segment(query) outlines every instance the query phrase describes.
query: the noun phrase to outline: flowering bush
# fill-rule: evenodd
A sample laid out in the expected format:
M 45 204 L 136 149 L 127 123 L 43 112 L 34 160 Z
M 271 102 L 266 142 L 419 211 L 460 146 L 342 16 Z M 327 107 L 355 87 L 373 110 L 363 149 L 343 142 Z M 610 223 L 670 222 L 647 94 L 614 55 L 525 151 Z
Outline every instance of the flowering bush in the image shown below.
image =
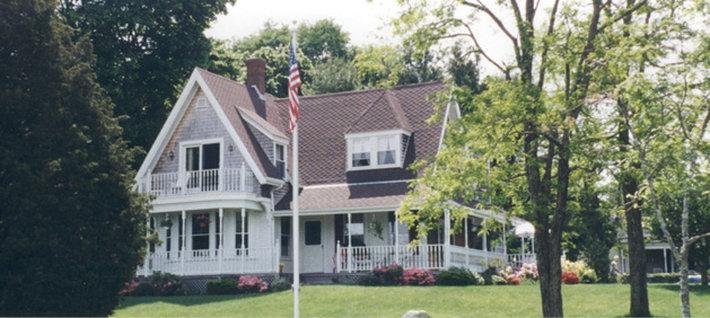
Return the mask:
M 566 260 L 562 260 L 562 271 L 573 272 L 579 278 L 581 282 L 586 283 L 594 283 L 598 281 L 596 273 L 592 268 L 587 265 L 585 261 L 581 260 L 573 262 Z
M 521 267 L 517 272 L 519 277 L 522 279 L 536 281 L 540 278 L 539 277 L 537 266 L 535 263 L 526 263 L 521 266 Z
M 402 279 L 403 271 L 402 267 L 395 263 L 391 263 L 393 264 L 378 267 L 373 270 L 373 274 L 378 282 L 382 285 L 396 285 L 400 283 Z
M 483 278 L 477 273 L 473 273 L 465 267 L 450 267 L 450 268 L 443 270 L 439 272 L 436 278 L 438 284 L 441 285 L 457 286 L 472 285 L 482 285 L 484 282 Z
M 124 287 L 119 293 L 120 296 L 127 296 L 132 295 L 135 290 L 139 285 L 138 281 L 134 279 L 130 281 L 125 283 Z
M 246 275 L 244 276 L 240 276 L 237 283 L 237 287 L 240 291 L 245 292 L 265 292 L 269 290 L 269 285 L 257 276 Z
M 402 283 L 405 285 L 418 285 L 423 286 L 434 285 L 436 281 L 431 271 L 425 269 L 415 268 L 404 270 L 402 278 Z
M 569 271 L 563 271 L 561 277 L 563 283 L 568 284 L 577 284 L 580 282 L 579 278 L 576 273 Z

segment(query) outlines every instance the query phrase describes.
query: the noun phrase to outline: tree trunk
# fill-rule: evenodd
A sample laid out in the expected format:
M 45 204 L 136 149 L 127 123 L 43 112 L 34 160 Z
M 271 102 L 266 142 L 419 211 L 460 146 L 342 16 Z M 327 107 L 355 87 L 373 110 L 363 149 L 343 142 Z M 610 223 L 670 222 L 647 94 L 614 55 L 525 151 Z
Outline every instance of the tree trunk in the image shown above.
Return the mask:
M 643 234 L 642 213 L 634 198 L 638 190 L 638 181 L 632 171 L 621 171 L 617 177 L 623 197 L 623 203 L 627 229 L 628 255 L 629 268 L 630 300 L 630 308 L 629 315 L 635 317 L 649 317 L 650 315 L 647 287 L 647 273 L 645 253 L 645 246 Z M 630 145 L 629 131 L 625 128 L 621 128 L 618 137 L 621 151 L 625 153 Z M 626 111 L 626 105 L 624 100 L 620 99 L 618 102 L 621 112 Z M 638 170 L 638 164 L 631 163 L 627 169 L 632 170 Z
M 687 252 L 681 252 L 682 256 L 680 262 L 680 287 L 681 309 L 681 316 L 684 318 L 691 318 L 690 310 L 689 287 L 688 276 L 689 272 L 688 267 L 688 257 Z M 683 246 L 682 249 L 688 248 L 688 246 Z
M 701 286 L 706 287 L 708 286 L 708 273 L 709 265 L 707 259 L 703 261 L 699 262 L 700 267 L 701 279 Z
M 536 246 L 540 247 L 536 251 L 538 269 L 540 280 L 540 287 L 543 315 L 545 317 L 563 317 L 563 304 L 561 290 L 561 264 L 560 259 L 561 245 L 560 240 L 550 237 L 546 229 L 539 229 L 535 233 Z

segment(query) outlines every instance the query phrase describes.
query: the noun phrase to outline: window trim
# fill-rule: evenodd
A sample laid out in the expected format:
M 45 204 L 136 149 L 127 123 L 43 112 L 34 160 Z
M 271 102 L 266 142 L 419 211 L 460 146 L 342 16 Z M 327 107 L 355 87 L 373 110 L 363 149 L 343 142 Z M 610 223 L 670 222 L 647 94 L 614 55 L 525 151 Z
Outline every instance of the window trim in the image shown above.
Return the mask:
M 274 165 L 274 167 L 277 167 L 277 158 L 276 153 L 277 146 L 282 146 L 283 148 L 283 154 L 284 170 L 283 179 L 284 177 L 285 179 L 288 174 L 288 152 L 287 145 L 279 142 L 273 142 L 273 158 L 272 162 Z
M 224 168 L 224 138 L 212 138 L 208 139 L 185 141 L 179 142 L 179 158 L 178 163 L 180 172 L 183 173 L 187 172 L 185 167 L 186 159 L 186 152 L 187 148 L 199 147 L 199 162 L 198 166 L 200 171 L 202 170 L 203 152 L 203 145 L 218 143 L 220 151 L 220 158 L 219 169 Z
M 346 171 L 353 171 L 372 170 L 394 168 L 402 168 L 403 164 L 402 151 L 402 141 L 403 135 L 411 136 L 410 132 L 400 129 L 396 130 L 390 130 L 373 132 L 348 134 L 345 136 L 347 152 L 346 161 Z M 389 136 L 394 136 L 396 145 L 395 150 L 395 163 L 391 164 L 378 164 L 378 137 L 387 137 Z M 367 166 L 353 166 L 352 161 L 353 151 L 352 150 L 354 139 L 369 138 L 370 152 L 370 164 Z

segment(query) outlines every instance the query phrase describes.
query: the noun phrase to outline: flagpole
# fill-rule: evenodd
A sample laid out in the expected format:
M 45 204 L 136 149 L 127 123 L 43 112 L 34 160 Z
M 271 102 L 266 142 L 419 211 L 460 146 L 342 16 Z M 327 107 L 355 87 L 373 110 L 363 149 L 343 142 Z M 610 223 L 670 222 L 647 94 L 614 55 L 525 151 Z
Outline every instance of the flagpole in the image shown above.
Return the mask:
M 299 312 L 300 268 L 299 248 L 300 246 L 299 233 L 299 184 L 298 143 L 298 126 L 297 124 L 292 134 L 293 142 L 292 164 L 293 168 L 292 179 L 292 192 L 293 196 L 292 203 L 293 218 L 292 216 L 293 258 L 293 286 L 294 302 L 293 309 L 294 318 L 299 318 Z

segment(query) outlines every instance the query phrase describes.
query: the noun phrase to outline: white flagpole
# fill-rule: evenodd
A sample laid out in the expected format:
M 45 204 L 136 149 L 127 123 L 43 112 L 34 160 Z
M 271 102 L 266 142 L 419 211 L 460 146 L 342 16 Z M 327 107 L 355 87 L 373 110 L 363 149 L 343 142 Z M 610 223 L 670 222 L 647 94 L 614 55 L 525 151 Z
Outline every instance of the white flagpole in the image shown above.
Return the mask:
M 292 203 L 292 207 L 293 215 L 292 219 L 293 255 L 293 282 L 294 304 L 293 308 L 294 318 L 299 318 L 299 309 L 300 269 L 299 246 L 300 248 L 299 231 L 299 205 L 298 201 L 299 195 L 299 175 L 298 152 L 298 125 L 297 123 L 293 133 L 293 153 L 292 158 L 293 162 L 292 185 L 292 192 L 293 196 Z
M 300 264 L 299 249 L 300 245 L 299 232 L 299 165 L 299 158 L 298 133 L 299 129 L 297 119 L 296 121 L 292 136 L 293 140 L 292 163 L 293 168 L 292 177 L 292 193 L 293 197 L 292 202 L 292 209 L 293 215 L 292 220 L 293 254 L 293 287 L 294 301 L 293 310 L 294 318 L 299 318 L 299 302 L 300 280 Z M 294 28 L 292 32 L 292 40 L 295 48 L 296 32 Z

